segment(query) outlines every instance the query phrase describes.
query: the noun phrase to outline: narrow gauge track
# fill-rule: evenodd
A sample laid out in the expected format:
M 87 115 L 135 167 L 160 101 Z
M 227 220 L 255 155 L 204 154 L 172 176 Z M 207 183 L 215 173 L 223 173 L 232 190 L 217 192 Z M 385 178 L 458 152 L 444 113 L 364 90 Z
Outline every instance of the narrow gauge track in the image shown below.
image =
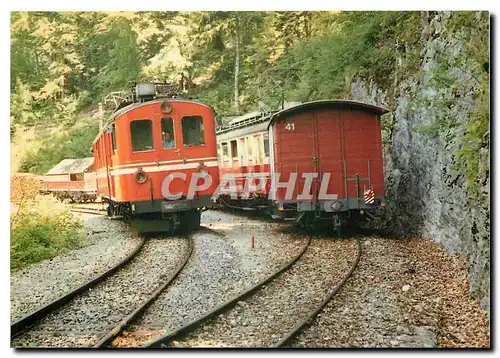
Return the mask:
M 81 285 L 75 289 L 61 297 L 60 297 L 32 312 L 22 318 L 11 324 L 11 341 L 25 330 L 36 324 L 46 316 L 63 306 L 76 296 L 83 293 L 100 282 L 111 276 L 115 272 L 128 263 L 135 257 L 142 248 L 145 242 L 145 238 L 141 237 L 139 242 L 129 255 L 128 255 L 117 264 L 102 274 Z
M 71 212 L 83 213 L 88 214 L 104 216 L 107 214 L 105 213 L 107 212 L 98 210 L 80 209 L 79 208 L 77 209 L 71 208 L 70 211 Z
M 313 319 L 340 288 L 350 276 L 358 264 L 361 251 L 360 240 L 356 237 L 355 244 L 356 254 L 333 268 L 337 277 L 323 278 L 324 282 L 328 282 L 327 288 L 321 286 L 314 288 L 308 293 L 301 293 L 317 283 L 308 284 L 307 279 L 299 283 L 299 287 L 293 287 L 294 281 L 302 275 L 318 270 L 329 276 L 332 267 L 323 265 L 325 257 L 316 262 L 317 254 L 321 255 L 323 249 L 329 245 L 337 245 L 336 254 L 344 253 L 353 249 L 346 246 L 346 242 L 325 241 L 320 242 L 316 238 L 311 245 L 311 240 L 300 254 L 278 273 L 267 279 L 265 283 L 270 282 L 264 289 L 256 291 L 263 286 L 264 282 L 260 283 L 243 294 L 198 320 L 169 335 L 161 337 L 143 346 L 148 348 L 163 347 L 281 347 L 291 340 L 295 336 Z M 317 298 L 322 296 L 325 291 L 328 292 L 325 298 L 317 305 Z M 225 315 L 220 314 L 237 304 L 236 307 Z M 289 331 L 279 340 L 284 329 Z M 298 324 L 295 323 L 298 317 L 302 318 Z M 291 285 L 292 289 L 282 286 Z
M 96 205 L 90 205 L 92 204 L 85 205 L 81 205 L 81 204 L 77 206 L 73 205 L 68 209 L 72 212 L 76 212 L 83 213 L 99 215 L 106 215 L 106 211 L 105 209 L 96 207 Z
M 106 346 L 111 343 L 113 339 L 117 337 L 128 324 L 138 317 L 141 313 L 145 311 L 149 306 L 174 280 L 179 274 L 189 260 L 193 252 L 194 248 L 193 240 L 191 239 L 189 242 L 189 246 L 183 259 L 180 263 L 177 268 L 171 276 L 161 284 L 158 287 L 149 297 L 130 314 L 126 317 L 104 336 L 98 343 L 94 345 L 94 348 L 101 348 Z
M 130 311 L 140 302 L 139 307 L 135 309 L 133 313 L 146 307 L 175 277 L 187 261 L 192 252 L 192 240 L 174 240 L 161 238 L 146 240 L 142 239 L 140 247 L 117 267 L 108 271 L 104 277 L 100 277 L 101 283 L 93 288 L 89 286 L 73 291 L 71 296 L 59 302 L 49 311 L 33 314 L 17 323 L 15 328 L 17 333 L 11 341 L 11 347 L 91 347 L 99 341 L 113 334 L 116 329 L 131 316 Z M 177 259 L 169 260 L 176 254 L 180 256 L 180 252 L 184 252 L 180 266 Z M 161 280 L 152 294 L 148 288 Z M 183 250 L 179 250 L 179 246 L 188 246 Z M 120 268 L 119 272 L 110 276 Z
M 217 316 L 237 305 L 238 302 L 250 296 L 260 289 L 265 285 L 275 279 L 288 269 L 301 258 L 308 248 L 312 240 L 312 236 L 309 236 L 306 243 L 299 253 L 289 261 L 278 268 L 275 272 L 251 287 L 247 289 L 242 293 L 237 295 L 225 303 L 219 305 L 215 308 L 201 317 L 183 326 L 170 334 L 164 335 L 146 343 L 140 348 L 155 348 L 168 347 L 169 343 L 177 339 L 180 339 L 185 336 L 194 331 L 205 323 L 213 319 Z
M 319 313 L 333 297 L 343 286 L 347 280 L 352 274 L 356 268 L 359 262 L 362 250 L 361 245 L 359 238 L 356 238 L 357 252 L 355 260 L 347 273 L 340 282 L 332 287 L 331 291 L 320 304 L 309 313 L 306 318 L 301 321 L 288 332 L 280 341 L 273 345 L 273 348 L 277 348 L 284 347 L 306 327 L 311 324 L 314 319 Z

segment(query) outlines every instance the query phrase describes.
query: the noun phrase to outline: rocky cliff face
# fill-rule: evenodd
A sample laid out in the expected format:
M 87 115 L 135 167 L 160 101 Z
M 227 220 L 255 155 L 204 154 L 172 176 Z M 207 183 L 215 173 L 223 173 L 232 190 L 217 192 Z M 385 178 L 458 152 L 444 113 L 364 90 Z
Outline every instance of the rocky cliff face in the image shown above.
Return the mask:
M 473 196 L 467 186 L 466 176 L 457 168 L 457 152 L 464 147 L 465 133 L 472 114 L 476 109 L 479 82 L 468 68 L 467 62 L 458 65 L 456 60 L 464 49 L 463 41 L 456 37 L 445 36 L 444 31 L 452 13 L 438 13 L 431 15 L 422 13 L 423 24 L 421 62 L 421 71 L 417 74 L 395 76 L 391 92 L 380 90 L 375 84 L 355 80 L 350 89 L 352 99 L 380 105 L 392 110 L 384 120 L 386 195 L 388 199 L 388 217 L 394 230 L 402 236 L 419 235 L 434 241 L 449 251 L 466 254 L 469 259 L 470 291 L 480 301 L 483 308 L 489 310 L 490 240 L 489 153 L 488 148 L 480 148 L 477 181 L 479 195 Z M 445 83 L 436 81 L 437 76 L 448 79 Z M 427 134 L 425 128 L 434 128 Z

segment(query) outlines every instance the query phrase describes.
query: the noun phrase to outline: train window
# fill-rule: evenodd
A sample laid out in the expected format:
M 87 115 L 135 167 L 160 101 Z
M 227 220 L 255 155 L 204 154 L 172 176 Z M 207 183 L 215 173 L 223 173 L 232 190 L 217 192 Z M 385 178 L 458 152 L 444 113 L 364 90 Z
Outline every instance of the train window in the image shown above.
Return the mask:
M 130 128 L 132 145 L 132 149 L 134 152 L 151 150 L 153 149 L 152 122 L 151 120 L 135 120 L 130 123 Z
M 229 143 L 231 143 L 231 149 L 232 157 L 233 159 L 238 158 L 237 141 L 235 140 L 233 140 Z
M 84 179 L 83 173 L 70 173 L 70 181 L 83 181 Z
M 262 140 L 260 135 L 256 135 L 255 137 L 254 135 L 254 141 L 256 148 L 256 158 L 260 158 L 262 155 L 261 142 Z
M 222 149 L 221 148 L 221 144 L 218 144 L 217 146 L 217 150 L 218 162 L 220 163 L 222 161 L 221 154 Z
M 112 125 L 111 133 L 112 143 L 112 149 L 115 150 L 117 149 L 116 140 L 116 126 L 114 122 Z
M 182 118 L 182 131 L 184 143 L 185 146 L 198 146 L 204 144 L 204 131 L 203 120 L 201 116 L 187 116 Z
M 225 143 L 221 143 L 222 151 L 222 157 L 223 161 L 228 161 L 229 159 L 228 143 L 226 141 Z
M 174 131 L 173 122 L 172 118 L 168 117 L 167 118 L 163 118 L 161 119 L 162 141 L 162 145 L 163 149 L 167 149 L 174 148 L 176 147 L 175 142 Z
M 246 163 L 247 158 L 246 157 L 245 142 L 245 138 L 240 138 L 239 141 L 239 147 L 241 150 L 241 156 L 242 163 Z
M 246 138 L 247 149 L 248 159 L 251 160 L 253 159 L 253 136 L 250 136 Z
M 269 155 L 269 137 L 268 133 L 264 133 L 264 154 L 267 158 Z

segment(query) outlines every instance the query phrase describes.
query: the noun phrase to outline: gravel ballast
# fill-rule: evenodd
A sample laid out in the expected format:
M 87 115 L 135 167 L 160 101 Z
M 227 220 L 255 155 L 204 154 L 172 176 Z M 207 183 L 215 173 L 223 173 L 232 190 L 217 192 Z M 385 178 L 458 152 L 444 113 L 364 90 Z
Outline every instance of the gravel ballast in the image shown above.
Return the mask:
M 182 340 L 172 342 L 172 347 L 269 347 L 276 343 L 324 299 L 332 288 L 343 279 L 355 261 L 357 250 L 356 240 L 352 239 L 337 239 L 323 237 L 313 239 L 307 251 L 290 269 L 248 298 L 241 301 L 231 310 L 204 324 Z
M 75 215 L 82 219 L 87 235 L 83 242 L 83 247 L 51 259 L 44 261 L 12 274 L 10 280 L 11 324 L 19 319 L 58 298 L 106 271 L 122 260 L 138 245 L 139 241 L 126 224 L 119 221 L 113 221 L 103 216 L 84 214 Z
M 171 276 L 187 251 L 189 241 L 185 238 L 167 237 L 163 238 L 148 239 L 143 248 L 132 261 L 110 277 L 85 293 L 75 298 L 69 303 L 55 312 L 50 314 L 35 326 L 14 339 L 10 345 L 17 347 L 88 347 L 92 346 L 127 315 L 146 299 L 148 295 L 154 291 L 161 281 L 166 280 Z
M 286 225 L 267 222 L 261 218 L 253 218 L 216 211 L 209 211 L 202 214 L 202 228 L 193 235 L 195 250 L 189 262 L 173 284 L 166 290 L 122 336 L 116 339 L 113 345 L 119 347 L 137 347 L 163 334 L 172 332 L 205 314 L 276 271 L 279 266 L 288 261 L 298 253 L 306 242 L 303 237 L 292 237 L 282 230 Z M 255 238 L 255 245 L 252 249 L 250 239 L 253 234 Z
M 489 347 L 489 333 L 487 316 L 478 303 L 472 300 L 468 292 L 467 275 L 465 261 L 457 256 L 448 255 L 434 244 L 424 239 L 393 240 L 375 237 L 364 239 L 362 243 L 363 249 L 359 265 L 352 277 L 325 308 L 320 316 L 291 343 L 290 347 L 303 348 L 393 347 L 408 348 L 456 347 Z

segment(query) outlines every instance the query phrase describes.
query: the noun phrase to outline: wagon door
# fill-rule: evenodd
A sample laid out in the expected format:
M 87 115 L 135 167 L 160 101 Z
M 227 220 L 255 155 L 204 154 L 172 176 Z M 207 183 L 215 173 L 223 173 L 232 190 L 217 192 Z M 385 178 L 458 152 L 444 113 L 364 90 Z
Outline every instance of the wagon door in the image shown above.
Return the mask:
M 330 199 L 336 195 L 340 198 L 344 196 L 345 189 L 344 186 L 342 160 L 342 139 L 341 112 L 336 109 L 326 109 L 322 110 L 318 110 L 314 113 L 316 125 L 315 130 L 317 138 L 317 147 L 316 147 L 318 162 L 317 161 L 319 176 L 324 182 L 325 187 L 322 194 L 328 194 Z M 319 197 L 319 200 L 326 200 L 326 197 Z
M 280 178 L 280 182 L 288 181 L 292 173 L 297 173 L 297 180 L 291 200 L 296 201 L 299 194 L 312 195 L 310 200 L 301 199 L 299 205 L 299 210 L 311 210 L 314 206 L 319 188 L 317 178 L 313 179 L 310 190 L 304 192 L 304 185 L 306 181 L 304 174 L 313 173 L 318 173 L 317 132 L 317 125 L 315 115 L 311 112 L 303 112 L 284 119 L 275 124 L 277 147 L 275 157 L 275 172 L 281 174 Z M 285 189 L 277 189 L 277 199 L 285 202 Z
M 347 187 L 347 199 L 351 208 L 358 208 L 364 204 L 363 195 L 364 190 L 371 189 L 378 193 L 383 190 L 383 179 L 381 138 L 378 118 L 375 114 L 363 111 L 353 109 L 341 112 L 341 120 L 343 139 L 343 166 L 345 186 Z

